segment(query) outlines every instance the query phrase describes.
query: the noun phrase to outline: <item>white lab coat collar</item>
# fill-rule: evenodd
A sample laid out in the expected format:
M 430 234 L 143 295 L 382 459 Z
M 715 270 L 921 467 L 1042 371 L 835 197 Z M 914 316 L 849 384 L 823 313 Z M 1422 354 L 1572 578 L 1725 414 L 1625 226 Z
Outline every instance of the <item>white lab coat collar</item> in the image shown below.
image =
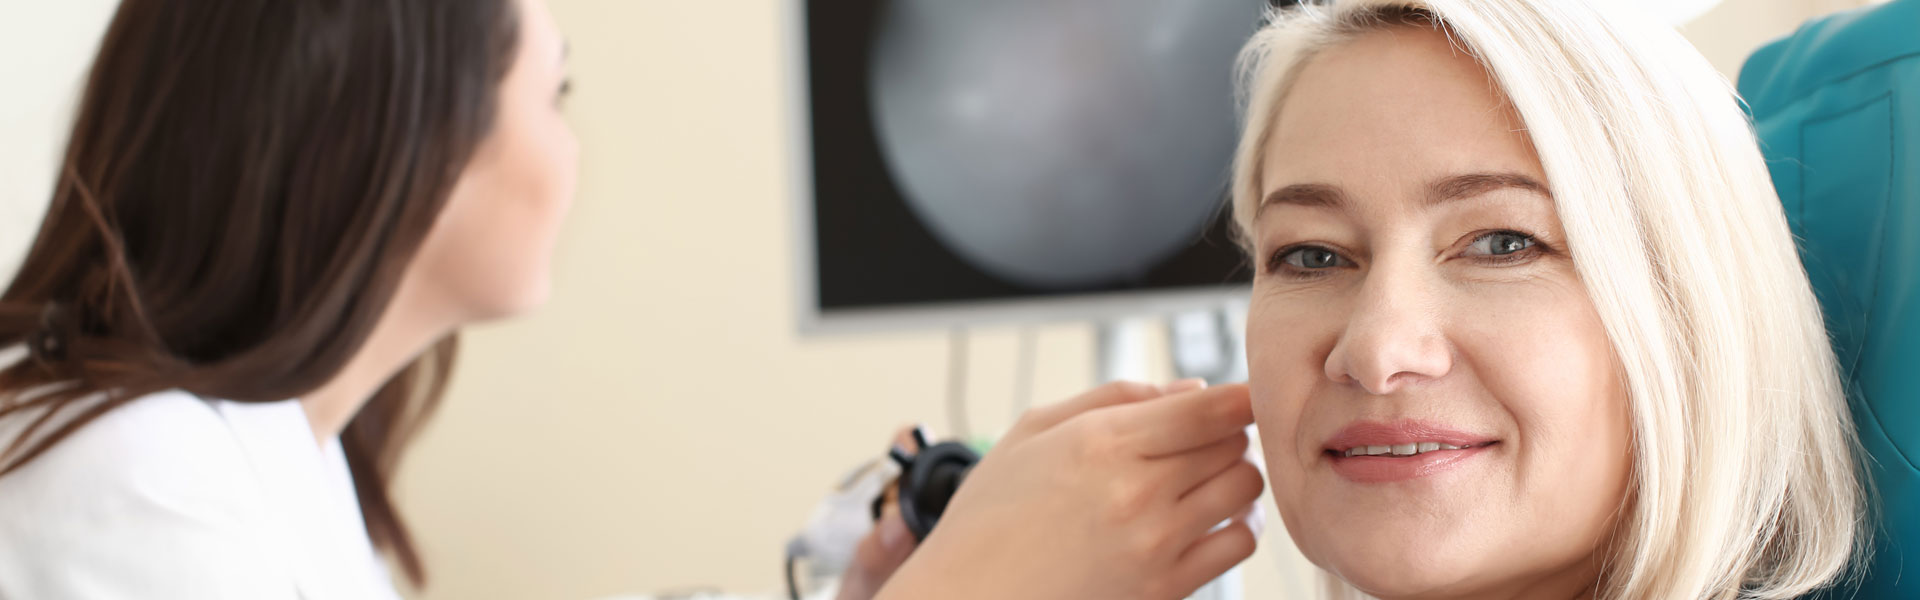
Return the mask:
M 229 424 L 256 471 L 268 504 L 267 539 L 279 541 L 303 600 L 359 599 L 398 600 L 391 581 L 370 546 L 345 458 L 337 438 L 330 438 L 318 446 L 300 402 L 246 403 L 216 400 L 211 402 Z

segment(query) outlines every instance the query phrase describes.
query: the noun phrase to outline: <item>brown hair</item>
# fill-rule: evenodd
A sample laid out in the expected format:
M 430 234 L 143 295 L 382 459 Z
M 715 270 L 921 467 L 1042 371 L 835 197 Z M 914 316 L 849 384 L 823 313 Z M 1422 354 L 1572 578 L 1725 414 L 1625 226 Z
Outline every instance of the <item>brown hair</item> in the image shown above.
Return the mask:
M 0 299 L 0 349 L 26 344 L 30 357 L 0 371 L 0 416 L 32 416 L 26 431 L 0 451 L 0 477 L 21 467 L 94 418 L 149 393 L 172 389 L 239 402 L 276 402 L 306 394 L 332 379 L 367 340 L 471 155 L 492 126 L 497 91 L 518 45 L 518 16 L 512 0 L 123 0 L 103 40 L 84 94 L 46 217 L 19 272 Z M 381 388 L 340 435 L 372 541 L 395 557 L 415 586 L 426 581 L 417 552 L 386 491 L 401 449 L 438 403 L 454 357 L 456 337 L 442 339 Z

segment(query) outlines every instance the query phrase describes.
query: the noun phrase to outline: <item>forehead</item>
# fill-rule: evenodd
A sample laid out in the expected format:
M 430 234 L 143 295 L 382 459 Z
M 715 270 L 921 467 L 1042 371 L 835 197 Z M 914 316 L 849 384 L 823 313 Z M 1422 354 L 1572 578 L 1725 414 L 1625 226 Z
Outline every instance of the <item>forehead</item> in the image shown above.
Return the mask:
M 563 43 L 560 29 L 545 0 L 513 0 L 519 15 L 520 35 L 523 42 L 522 53 L 546 56 L 560 52 Z
M 1489 172 L 1515 173 L 1546 181 L 1522 124 L 1490 77 L 1469 54 L 1455 47 L 1444 32 L 1418 27 L 1398 27 L 1364 34 L 1326 49 L 1303 65 L 1281 106 L 1269 139 L 1261 175 L 1262 195 L 1289 185 L 1308 183 L 1332 185 L 1352 191 L 1356 197 L 1402 197 L 1436 179 L 1462 173 Z

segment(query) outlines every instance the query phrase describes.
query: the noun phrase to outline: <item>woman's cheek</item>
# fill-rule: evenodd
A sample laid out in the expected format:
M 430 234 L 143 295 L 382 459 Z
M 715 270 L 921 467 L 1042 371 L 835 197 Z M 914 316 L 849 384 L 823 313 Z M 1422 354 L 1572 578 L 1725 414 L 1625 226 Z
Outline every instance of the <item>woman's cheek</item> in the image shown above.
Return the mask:
M 1311 410 L 1312 392 L 1324 379 L 1324 355 L 1316 356 L 1315 348 L 1326 347 L 1320 340 L 1336 333 L 1331 318 L 1290 298 L 1257 298 L 1249 307 L 1247 336 L 1250 384 L 1255 417 L 1276 501 L 1284 508 L 1297 500 L 1291 492 L 1298 492 L 1315 455 L 1308 456 L 1304 449 L 1314 444 L 1303 438 L 1302 424 Z

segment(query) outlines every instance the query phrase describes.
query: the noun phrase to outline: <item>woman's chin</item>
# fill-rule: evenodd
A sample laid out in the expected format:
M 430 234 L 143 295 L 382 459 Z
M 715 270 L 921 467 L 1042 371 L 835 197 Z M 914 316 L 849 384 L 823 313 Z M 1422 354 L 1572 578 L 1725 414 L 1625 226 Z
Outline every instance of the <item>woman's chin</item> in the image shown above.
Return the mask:
M 1445 551 L 1413 544 L 1413 552 L 1396 549 L 1383 552 L 1358 552 L 1368 558 L 1353 560 L 1341 560 L 1327 566 L 1329 571 L 1355 587 L 1375 597 L 1386 599 L 1415 598 L 1442 598 L 1458 596 L 1461 589 L 1461 574 L 1472 572 L 1463 562 L 1434 556 L 1428 553 Z
M 1458 519 L 1440 514 L 1417 516 L 1405 512 L 1377 519 L 1347 518 L 1327 521 L 1324 530 L 1311 534 L 1316 538 L 1301 543 L 1301 551 L 1317 565 L 1352 585 L 1378 598 L 1436 598 L 1471 597 L 1469 574 L 1488 574 L 1491 561 L 1483 560 L 1485 533 L 1479 535 L 1453 526 L 1472 522 L 1462 514 Z

